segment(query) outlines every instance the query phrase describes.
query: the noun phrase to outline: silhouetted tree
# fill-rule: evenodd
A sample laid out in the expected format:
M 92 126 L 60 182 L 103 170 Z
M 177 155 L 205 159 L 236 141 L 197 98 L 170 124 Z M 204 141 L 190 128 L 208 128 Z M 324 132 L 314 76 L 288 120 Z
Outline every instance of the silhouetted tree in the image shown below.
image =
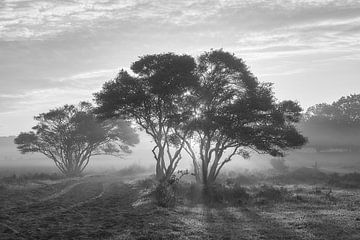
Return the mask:
M 308 146 L 313 147 L 319 151 L 328 149 L 337 148 L 352 151 L 358 151 L 360 148 L 360 94 L 356 95 L 352 95 L 340 98 L 339 100 L 330 104 L 322 103 L 308 108 L 303 120 L 300 124 L 301 129 L 309 138 L 309 142 Z
M 231 161 L 236 154 L 247 158 L 250 154 L 249 150 L 253 150 L 259 153 L 265 153 L 275 156 L 283 156 L 285 150 L 302 146 L 307 141 L 297 130 L 294 125 L 301 117 L 301 109 L 298 104 L 292 101 L 285 101 L 276 103 L 269 83 L 260 83 L 248 69 L 243 61 L 232 54 L 219 50 L 214 50 L 203 54 L 198 58 L 197 71 L 199 82 L 195 95 L 196 100 L 192 99 L 193 109 L 193 114 L 185 129 L 193 134 L 192 142 L 186 141 L 185 149 L 193 159 L 196 177 L 206 186 L 212 185 L 225 164 Z M 197 158 L 198 153 L 201 159 Z
M 130 123 L 122 120 L 118 120 L 114 121 L 110 120 L 100 122 L 93 113 L 92 105 L 83 101 L 77 106 L 71 105 L 67 105 L 36 116 L 37 125 L 32 128 L 34 130 L 26 133 L 20 133 L 14 140 L 18 147 L 21 153 L 38 152 L 43 154 L 54 161 L 56 165 L 62 173 L 68 176 L 76 176 L 82 173 L 88 164 L 91 157 L 95 155 L 101 155 L 106 154 L 120 156 L 124 153 L 130 153 L 130 147 L 139 142 L 138 136 L 130 126 Z
M 139 125 L 147 134 L 151 136 L 155 144 L 152 150 L 154 156 L 156 160 L 156 175 L 159 180 L 168 180 L 174 172 L 181 158 L 181 151 L 184 145 L 184 138 L 188 133 L 185 131 L 178 132 L 178 129 L 185 124 L 191 113 L 188 108 L 187 100 L 191 95 L 192 88 L 198 83 L 194 73 L 196 65 L 194 60 L 191 56 L 185 55 L 176 55 L 172 53 L 142 56 L 139 60 L 132 64 L 131 68 L 135 75 L 133 76 L 122 70 L 115 79 L 104 84 L 103 88 L 100 92 L 95 94 L 96 101 L 99 106 L 96 112 L 105 118 L 119 117 L 131 120 Z

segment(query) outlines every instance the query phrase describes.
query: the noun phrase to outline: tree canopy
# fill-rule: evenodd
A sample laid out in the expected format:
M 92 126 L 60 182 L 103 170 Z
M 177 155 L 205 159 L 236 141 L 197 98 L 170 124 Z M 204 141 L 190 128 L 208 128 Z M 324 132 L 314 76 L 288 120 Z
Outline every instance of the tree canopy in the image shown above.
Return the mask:
M 99 121 L 94 114 L 91 104 L 82 101 L 78 106 L 72 105 L 66 105 L 62 107 L 51 110 L 46 113 L 40 114 L 34 118 L 38 123 L 33 127 L 33 131 L 19 134 L 14 140 L 18 147 L 21 153 L 38 152 L 43 154 L 54 161 L 56 165 L 63 174 L 70 176 L 75 176 L 80 174 L 87 166 L 91 157 L 95 155 L 109 154 L 110 155 L 122 156 L 122 154 L 131 152 L 129 146 L 133 146 L 139 142 L 138 136 L 131 127 L 129 122 L 120 119 L 116 120 Z
M 321 103 L 308 108 L 303 120 L 300 124 L 301 129 L 309 138 L 309 147 L 313 147 L 320 151 L 328 149 L 340 149 L 352 151 L 358 151 L 360 148 L 360 95 L 354 95 L 345 96 L 336 101 L 331 104 Z
M 152 151 L 156 162 L 156 175 L 158 179 L 169 179 L 174 172 L 181 158 L 181 151 L 185 142 L 176 137 L 178 128 L 185 123 L 190 113 L 186 103 L 189 94 L 196 85 L 197 80 L 194 74 L 196 65 L 194 60 L 191 56 L 185 55 L 178 55 L 171 53 L 148 55 L 142 57 L 137 61 L 132 64 L 131 68 L 135 75 L 131 76 L 128 72 L 121 70 L 115 80 L 105 83 L 101 91 L 95 94 L 96 101 L 99 106 L 96 111 L 99 115 L 105 118 L 118 117 L 125 118 L 136 123 L 150 135 L 154 141 L 155 145 Z
M 155 143 L 153 153 L 156 160 L 156 173 L 159 178 L 169 178 L 174 172 L 184 150 L 192 157 L 195 168 L 195 174 L 198 180 L 204 183 L 213 182 L 224 165 L 231 160 L 234 155 L 248 156 L 248 149 L 277 156 L 281 156 L 285 150 L 302 146 L 306 140 L 297 130 L 294 125 L 300 118 L 301 107 L 296 103 L 291 101 L 276 102 L 271 89 L 271 84 L 259 82 L 248 69 L 244 62 L 232 54 L 219 50 L 212 50 L 201 55 L 197 61 L 189 55 L 176 55 L 172 53 L 149 55 L 143 56 L 131 66 L 134 76 L 122 70 L 115 80 L 105 83 L 102 90 L 94 95 L 98 104 L 97 113 L 106 118 L 117 116 L 134 121 L 152 137 Z
M 215 180 L 223 166 L 232 159 L 234 155 L 249 156 L 249 149 L 261 153 L 265 153 L 275 156 L 282 156 L 286 150 L 302 146 L 307 141 L 297 130 L 294 124 L 300 120 L 301 114 L 301 108 L 297 103 L 290 101 L 276 102 L 271 88 L 271 84 L 259 82 L 243 61 L 232 54 L 219 50 L 214 50 L 203 54 L 198 58 L 197 71 L 199 82 L 195 92 L 194 111 L 193 117 L 188 122 L 186 128 L 193 133 L 193 139 L 197 145 L 187 144 L 185 149 L 194 160 L 195 170 L 204 184 L 211 184 Z M 198 154 L 201 161 L 195 161 Z

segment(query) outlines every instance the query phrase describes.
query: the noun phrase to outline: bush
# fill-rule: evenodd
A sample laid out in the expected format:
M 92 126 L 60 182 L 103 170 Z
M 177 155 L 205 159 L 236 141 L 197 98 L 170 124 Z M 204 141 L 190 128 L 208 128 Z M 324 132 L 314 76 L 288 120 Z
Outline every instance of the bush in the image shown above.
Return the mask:
M 179 170 L 171 176 L 171 178 L 165 181 L 161 181 L 157 186 L 154 193 L 156 199 L 159 206 L 164 207 L 171 207 L 175 206 L 176 200 L 180 195 L 179 193 L 180 193 L 182 189 L 180 183 L 181 178 L 185 176 L 190 174 L 188 170 Z
M 155 198 L 157 202 L 158 205 L 162 207 L 173 207 L 175 206 L 176 198 L 173 184 L 171 184 L 167 181 L 163 181 L 165 182 L 160 182 L 157 186 L 154 192 Z
M 233 186 L 229 186 L 222 184 L 215 184 L 213 185 L 203 189 L 203 198 L 204 196 L 203 202 L 209 204 L 221 204 L 240 205 L 245 203 L 248 202 L 249 198 L 250 197 L 245 188 L 241 187 L 240 185 L 236 184 Z

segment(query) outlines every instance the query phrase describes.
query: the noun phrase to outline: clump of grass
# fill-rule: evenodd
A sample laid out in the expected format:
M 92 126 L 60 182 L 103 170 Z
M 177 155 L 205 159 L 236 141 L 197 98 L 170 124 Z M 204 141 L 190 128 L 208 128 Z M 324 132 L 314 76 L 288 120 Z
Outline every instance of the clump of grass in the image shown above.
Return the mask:
M 355 173 L 350 173 L 342 175 L 340 175 L 337 173 L 330 174 L 329 177 L 328 184 L 332 186 L 344 188 L 359 188 L 360 186 L 360 173 L 354 172 Z
M 238 174 L 236 177 L 228 178 L 225 180 L 226 185 L 232 186 L 239 185 L 250 185 L 258 183 L 259 179 L 258 177 L 254 175 L 244 174 Z
M 256 192 L 254 195 L 255 202 L 258 203 L 264 204 L 264 203 L 280 201 L 284 200 L 285 198 L 289 196 L 289 193 L 287 189 L 283 187 L 276 187 L 269 185 L 262 185 L 254 191 Z
M 155 188 L 155 187 L 157 183 L 156 179 L 155 181 L 155 176 L 150 176 L 150 177 L 143 179 L 137 181 L 137 186 L 141 187 L 139 188 L 151 189 Z
M 175 194 L 177 201 L 184 201 L 191 204 L 198 204 L 200 203 L 210 205 L 222 204 L 231 205 L 241 205 L 247 203 L 249 200 L 250 196 L 247 192 L 246 188 L 239 185 L 231 185 L 221 184 L 217 183 L 210 186 L 204 187 L 203 185 L 193 182 L 192 183 L 186 182 L 181 182 L 175 186 Z
M 235 205 L 240 205 L 248 202 L 250 198 L 250 196 L 247 192 L 246 188 L 243 187 L 238 184 L 234 184 L 233 186 L 229 186 L 222 184 L 216 184 L 214 185 L 204 189 L 205 204 L 206 203 L 211 203 L 209 204 L 215 203 Z
M 55 173 L 50 173 L 52 174 L 46 173 L 32 173 L 34 174 L 29 174 L 17 176 L 16 174 L 6 177 L 1 178 L 1 182 L 8 184 L 25 184 L 30 181 L 43 180 L 57 180 L 65 178 L 63 177 L 65 176 Z
M 307 183 L 311 184 L 322 183 L 326 183 L 328 176 L 326 173 L 320 171 L 319 169 L 315 168 L 310 168 L 303 167 L 296 169 L 288 173 L 284 174 L 274 177 L 275 182 L 290 183 Z
M 117 171 L 117 175 L 118 174 L 122 176 L 131 176 L 133 175 L 145 173 L 149 171 L 149 169 L 145 167 L 135 164 L 128 166 Z

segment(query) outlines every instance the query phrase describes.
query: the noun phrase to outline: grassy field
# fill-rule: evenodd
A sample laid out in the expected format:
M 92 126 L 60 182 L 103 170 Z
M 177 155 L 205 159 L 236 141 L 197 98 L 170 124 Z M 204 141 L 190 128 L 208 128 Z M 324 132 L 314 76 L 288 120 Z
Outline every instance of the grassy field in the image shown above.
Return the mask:
M 264 189 L 280 189 L 283 194 L 276 196 L 263 193 L 264 186 L 260 182 L 249 184 L 244 188 L 249 194 L 251 200 L 237 204 L 216 203 L 212 204 L 193 203 L 180 196 L 174 208 L 166 208 L 158 207 L 151 194 L 153 187 L 151 180 L 138 181 L 147 175 L 127 176 L 122 172 L 105 175 L 89 175 L 81 178 L 65 179 L 29 179 L 23 182 L 1 183 L 0 188 L 0 239 L 106 239 L 110 240 L 121 239 L 325 239 L 360 239 L 360 189 L 346 189 L 317 184 L 292 184 L 270 185 Z

